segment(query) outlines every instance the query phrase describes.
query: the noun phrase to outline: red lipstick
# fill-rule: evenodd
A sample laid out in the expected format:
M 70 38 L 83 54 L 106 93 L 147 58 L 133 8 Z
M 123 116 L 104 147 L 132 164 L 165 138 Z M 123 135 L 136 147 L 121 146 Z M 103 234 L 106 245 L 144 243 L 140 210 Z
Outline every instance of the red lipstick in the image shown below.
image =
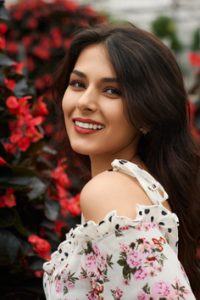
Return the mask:
M 105 126 L 103 124 L 97 121 L 90 119 L 82 118 L 79 117 L 71 119 L 73 120 L 73 122 L 77 121 L 85 123 L 97 124 L 98 125 Z
M 84 134 L 89 134 L 93 133 L 92 134 L 97 132 L 104 128 L 104 125 L 101 123 L 91 119 L 79 118 L 74 118 L 71 120 L 73 120 L 75 127 L 74 127 L 77 133 Z M 90 124 L 95 126 L 92 128 L 84 128 L 84 126 L 83 125 L 85 123 L 86 124 Z M 79 124 L 79 122 L 82 123 L 82 124 Z M 96 127 L 97 127 L 98 125 L 98 128 L 93 128 Z

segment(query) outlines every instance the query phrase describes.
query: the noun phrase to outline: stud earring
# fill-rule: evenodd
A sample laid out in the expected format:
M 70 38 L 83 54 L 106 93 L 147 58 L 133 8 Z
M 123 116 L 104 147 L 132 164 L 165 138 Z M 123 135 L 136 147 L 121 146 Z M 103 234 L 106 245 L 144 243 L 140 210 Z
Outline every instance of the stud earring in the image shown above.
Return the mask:
M 141 127 L 140 130 L 143 135 L 146 135 L 148 132 L 148 130 L 144 128 Z

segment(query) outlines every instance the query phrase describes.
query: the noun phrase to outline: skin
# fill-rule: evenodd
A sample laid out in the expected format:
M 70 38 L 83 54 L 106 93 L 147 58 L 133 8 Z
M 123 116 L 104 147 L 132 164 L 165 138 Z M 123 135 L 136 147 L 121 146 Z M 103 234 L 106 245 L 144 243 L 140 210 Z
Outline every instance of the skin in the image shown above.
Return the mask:
M 137 154 L 138 141 L 141 135 L 140 131 L 131 124 L 128 120 L 124 106 L 119 83 L 117 80 L 115 70 L 110 62 L 108 54 L 105 48 L 102 44 L 87 46 L 81 53 L 80 53 L 70 77 L 69 84 L 64 95 L 62 104 L 66 128 L 72 149 L 76 152 L 90 156 L 92 179 L 85 186 L 81 192 L 80 202 L 82 211 L 86 220 L 93 220 L 97 222 L 101 221 L 109 211 L 116 210 L 119 215 L 135 218 L 137 204 L 152 205 L 152 203 L 138 183 L 137 179 L 119 172 L 108 172 L 107 170 L 111 168 L 111 162 L 115 159 L 126 159 L 133 162 L 146 169 Z M 80 132 L 74 122 L 74 118 L 89 119 L 101 123 L 103 128 L 87 134 Z
M 63 100 L 63 108 L 66 127 L 71 145 L 74 151 L 82 154 L 89 155 L 91 161 L 92 173 L 92 177 L 105 170 L 110 168 L 110 164 L 115 157 L 130 160 L 136 155 L 138 141 L 140 134 L 138 130 L 129 123 L 124 112 L 123 101 L 115 72 L 110 62 L 106 51 L 103 45 L 92 45 L 83 50 L 76 63 L 73 71 L 70 77 L 70 83 L 66 90 Z M 74 127 L 74 122 L 71 120 L 75 117 L 88 118 L 99 122 L 106 127 L 93 134 L 83 134 L 77 133 Z

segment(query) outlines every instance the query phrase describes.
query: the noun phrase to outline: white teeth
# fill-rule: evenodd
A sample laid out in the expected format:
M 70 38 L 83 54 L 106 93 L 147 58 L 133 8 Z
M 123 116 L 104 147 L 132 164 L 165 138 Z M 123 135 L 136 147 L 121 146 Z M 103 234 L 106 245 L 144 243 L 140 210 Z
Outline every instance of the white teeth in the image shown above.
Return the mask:
M 97 124 L 86 123 L 78 121 L 75 121 L 75 125 L 76 125 L 82 128 L 91 129 L 95 129 L 93 130 L 99 129 L 97 130 L 104 128 L 104 126 Z

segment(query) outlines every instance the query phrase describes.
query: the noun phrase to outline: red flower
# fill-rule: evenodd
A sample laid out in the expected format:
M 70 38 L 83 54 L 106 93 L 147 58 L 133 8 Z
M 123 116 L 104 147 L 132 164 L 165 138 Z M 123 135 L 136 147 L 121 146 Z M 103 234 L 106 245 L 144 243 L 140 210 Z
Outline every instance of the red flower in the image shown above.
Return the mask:
M 5 23 L 0 23 L 0 33 L 4 35 L 6 32 L 8 28 L 7 24 Z
M 68 206 L 68 210 L 73 217 L 76 216 L 80 215 L 81 213 L 80 205 L 76 202 L 72 201 L 73 202 L 69 202 Z
M 80 194 L 77 194 L 76 196 L 70 199 L 68 209 L 71 215 L 73 216 L 77 216 L 81 214 L 80 203 Z
M 16 82 L 14 80 L 10 79 L 5 79 L 4 82 L 5 86 L 9 89 L 11 90 L 15 90 L 14 89 L 16 85 Z
M 95 16 L 96 14 L 95 10 L 90 6 L 85 6 L 83 9 L 83 13 L 87 15 L 88 16 Z
M 48 115 L 48 110 L 46 104 L 43 102 L 39 102 L 37 105 L 35 112 L 36 115 L 45 115 L 43 116 Z
M 52 46 L 56 48 L 60 48 L 62 45 L 62 39 L 61 30 L 57 27 L 55 27 L 51 29 L 52 42 Z
M 66 224 L 66 223 L 62 221 L 58 220 L 56 220 L 54 224 L 54 229 L 56 233 L 57 233 L 59 237 L 61 236 L 61 232 L 64 226 L 65 228 Z
M 39 271 L 34 271 L 34 274 L 36 278 L 42 278 L 44 273 L 44 271 L 41 271 L 37 270 Z
M 25 63 L 25 64 L 30 72 L 33 72 L 36 68 L 36 66 L 34 60 L 30 57 L 28 57 Z
M 22 19 L 24 11 L 23 13 L 23 11 L 18 9 L 19 10 L 15 10 L 13 16 L 14 19 L 20 22 Z
M 188 58 L 191 65 L 195 67 L 200 67 L 200 53 L 195 52 L 192 52 L 188 53 Z
M 24 63 L 22 62 L 20 63 L 19 63 L 14 64 L 13 68 L 14 67 L 16 73 L 22 75 L 23 73 Z
M 10 208 L 16 206 L 16 199 L 15 197 L 13 188 L 8 188 L 3 196 L 0 196 L 0 207 L 6 207 Z
M 51 135 L 53 133 L 54 129 L 52 124 L 50 123 L 46 124 L 45 125 L 45 131 L 47 135 Z
M 17 53 L 18 49 L 18 45 L 14 42 L 10 41 L 7 42 L 7 47 L 6 47 L 8 52 L 12 54 L 13 52 L 13 54 Z
M 0 49 L 3 50 L 6 48 L 6 42 L 4 37 L 0 37 Z
M 32 30 L 37 28 L 38 24 L 38 22 L 36 18 L 33 17 L 28 19 L 26 24 L 27 28 L 28 28 Z
M 4 158 L 0 156 L 0 166 L 6 165 L 7 163 L 4 159 Z
M 25 45 L 26 48 L 29 48 L 31 45 L 33 41 L 32 37 L 27 35 L 25 36 L 24 36 L 22 40 L 24 45 Z
M 68 188 L 71 184 L 70 180 L 68 176 L 65 172 L 67 166 L 65 162 L 66 161 L 61 160 L 58 162 L 58 166 L 51 172 L 51 177 L 54 179 L 55 183 L 65 188 Z
M 43 79 L 46 86 L 47 84 L 47 86 L 51 87 L 53 83 L 53 79 L 51 75 L 49 74 L 45 74 L 43 77 Z
M 46 48 L 42 48 L 39 46 L 37 47 L 35 47 L 33 51 L 33 54 L 43 60 L 46 60 L 50 58 L 50 54 L 49 50 L 45 49 Z
M 80 194 L 75 195 L 77 196 L 71 198 L 71 199 L 64 198 L 59 200 L 59 201 L 61 208 L 61 212 L 62 216 L 66 217 L 66 216 L 69 212 L 72 216 L 76 216 L 80 215 L 81 211 L 79 202 L 80 198 Z
M 42 77 L 40 77 L 35 80 L 35 85 L 38 90 L 39 90 L 43 89 L 45 85 L 44 80 Z
M 64 217 L 66 217 L 69 211 L 68 206 L 69 208 L 68 203 L 68 199 L 66 198 L 62 199 L 60 199 L 59 202 L 61 209 L 61 215 Z
M 14 144 L 18 143 L 20 140 L 21 138 L 22 140 L 22 133 L 20 129 L 16 128 L 17 129 L 13 132 L 12 133 L 10 137 L 10 142 Z
M 6 105 L 11 113 L 16 113 L 18 111 L 19 105 L 17 98 L 14 96 L 9 96 L 6 101 Z
M 50 257 L 51 246 L 50 243 L 46 240 L 41 238 L 36 235 L 33 234 L 28 237 L 28 242 L 32 245 L 33 249 L 37 255 L 46 260 L 48 260 Z
M 5 143 L 4 146 L 7 152 L 11 153 L 15 153 L 16 149 L 18 148 L 23 152 L 27 150 L 31 144 L 31 143 L 36 142 L 42 138 L 43 138 L 43 134 L 39 132 L 37 126 L 43 122 L 44 118 L 41 114 L 35 117 L 31 116 L 34 112 L 34 107 L 30 107 L 29 101 L 27 101 L 33 97 L 29 96 L 25 96 L 18 99 L 14 96 L 9 96 L 6 101 L 6 105 L 11 113 L 16 116 L 16 120 L 9 123 L 10 130 L 11 134 L 9 140 L 13 147 L 9 146 L 9 143 Z M 45 109 L 44 105 L 42 109 Z M 43 111 L 44 114 L 47 111 Z
M 77 10 L 78 8 L 78 4 L 74 3 L 76 2 L 71 1 L 67 1 L 65 2 L 64 3 L 65 7 L 67 11 L 73 12 Z
M 3 144 L 4 148 L 8 153 L 13 154 L 15 153 L 17 149 L 15 145 L 9 143 L 5 143 Z
M 72 41 L 72 38 L 65 38 L 64 41 L 64 45 L 67 50 L 70 46 Z
M 58 197 L 60 199 L 66 198 L 67 196 L 67 192 L 66 188 L 58 184 L 56 185 Z
M 31 143 L 30 139 L 29 139 L 25 136 L 21 138 L 18 142 L 18 146 L 21 151 L 25 152 L 29 147 Z

